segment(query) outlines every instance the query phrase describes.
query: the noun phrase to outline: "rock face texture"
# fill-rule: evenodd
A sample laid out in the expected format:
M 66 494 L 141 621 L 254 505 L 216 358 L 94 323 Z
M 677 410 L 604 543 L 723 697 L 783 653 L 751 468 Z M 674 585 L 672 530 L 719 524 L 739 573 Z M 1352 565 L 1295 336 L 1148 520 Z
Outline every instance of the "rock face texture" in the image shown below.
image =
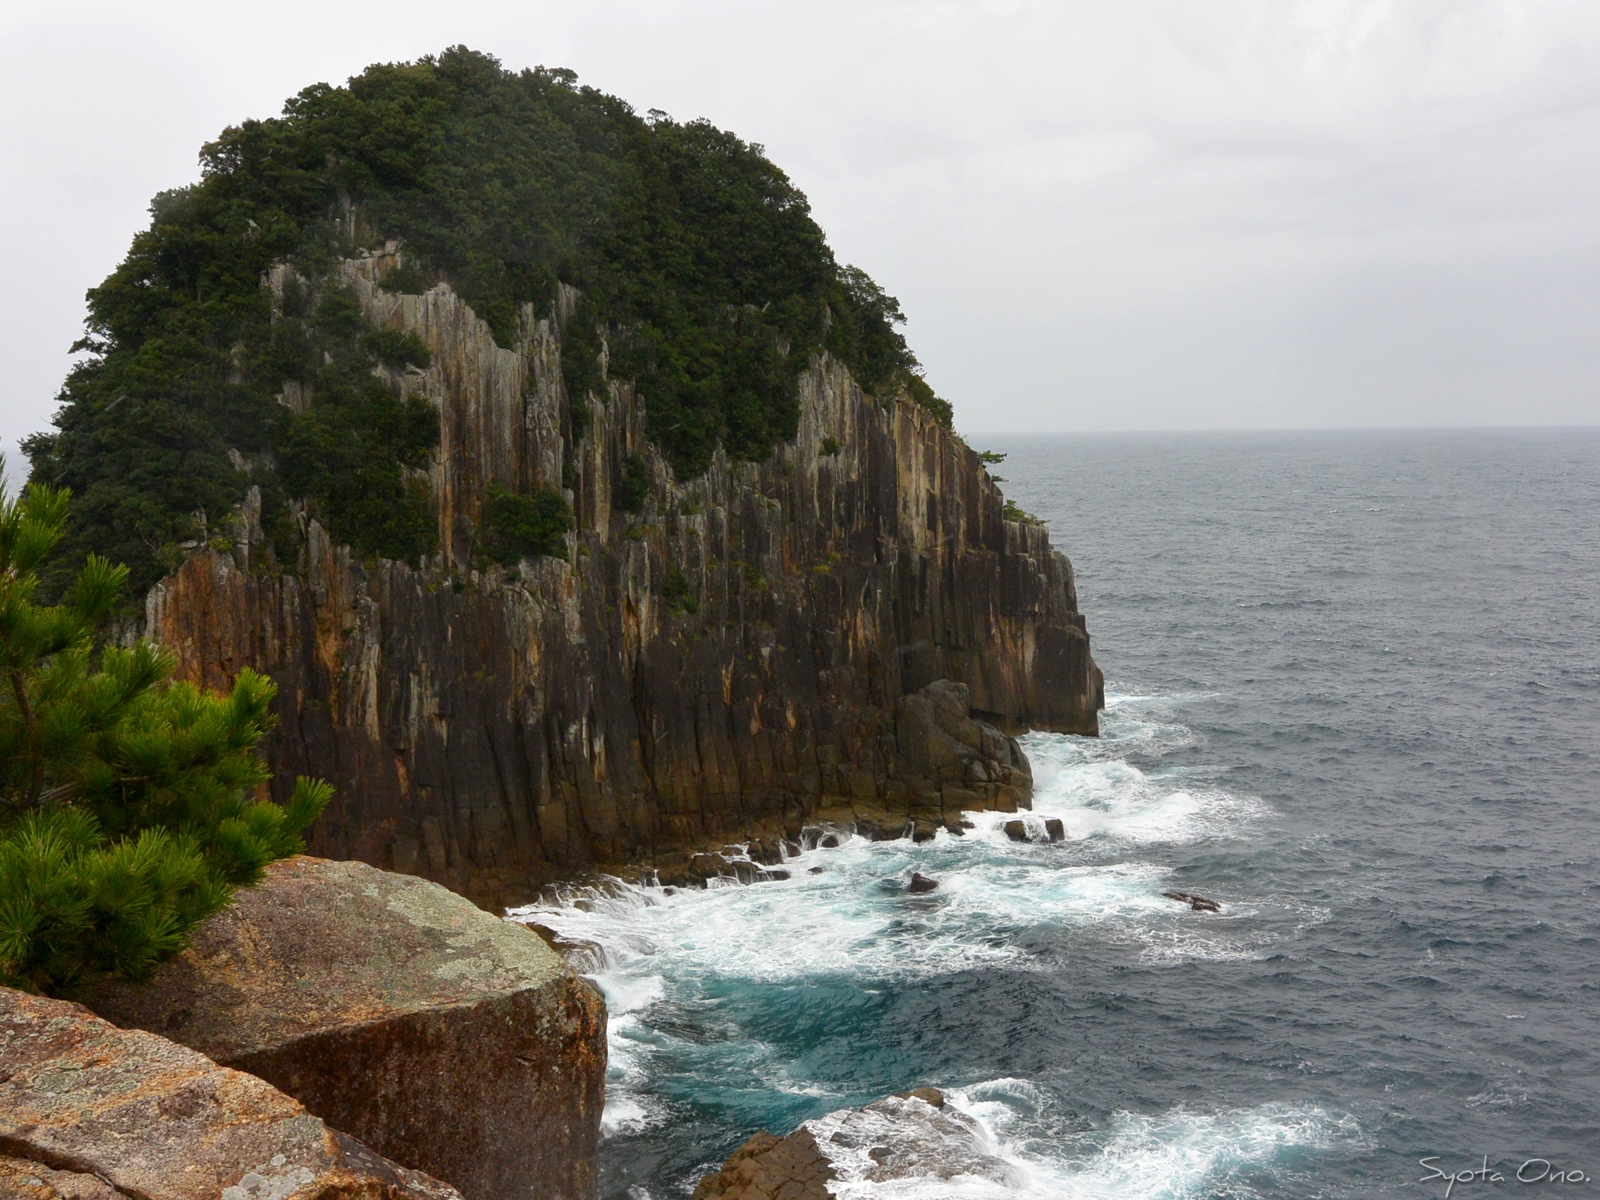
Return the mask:
M 112 989 L 95 1000 L 97 1011 L 118 1024 L 156 1032 L 273 1084 L 320 1117 L 397 1161 L 452 1181 L 469 1200 L 573 1200 L 597 1195 L 596 1157 L 606 1056 L 604 1004 L 600 996 L 533 933 L 484 913 L 465 899 L 425 880 L 382 872 L 365 864 L 299 857 L 273 865 L 264 884 L 241 892 L 233 907 L 202 925 L 186 953 L 163 967 L 149 985 Z
M 38 1200 L 340 1200 L 462 1200 L 456 1189 L 385 1159 L 311 1114 L 300 1104 L 257 1077 L 220 1066 L 198 1053 L 148 1033 L 119 1029 L 77 1005 L 0 989 L 0 1195 Z
M 819 357 L 801 379 L 798 435 L 759 464 L 717 459 L 704 475 L 679 482 L 645 437 L 645 400 L 621 381 L 589 400 L 587 426 L 576 433 L 561 380 L 559 325 L 567 294 L 548 319 L 524 309 L 521 344 L 505 350 L 446 284 L 420 296 L 386 293 L 373 282 L 399 257 L 393 248 L 341 268 L 374 323 L 417 333 L 434 352 L 430 368 L 391 377 L 395 388 L 429 397 L 441 411 L 442 447 L 432 475 L 443 552 L 417 569 L 390 561 L 357 562 L 311 521 L 300 563 L 274 565 L 246 504 L 233 549 L 195 554 L 147 597 L 145 632 L 177 650 L 190 679 L 221 687 L 248 664 L 278 680 L 281 724 L 268 751 L 286 786 L 296 772 L 329 778 L 339 795 L 313 832 L 313 851 L 433 878 L 486 904 L 524 901 L 539 883 L 594 865 L 652 861 L 657 854 L 752 835 L 793 835 L 820 810 L 860 807 L 902 812 L 1018 804 L 1025 762 L 1004 735 L 1030 728 L 1093 734 L 1103 699 L 1069 565 L 1041 526 L 1004 519 L 1003 498 L 975 453 L 915 405 L 867 397 L 839 363 Z M 474 571 L 471 543 L 488 487 L 565 487 L 577 515 L 567 561 L 548 557 Z M 967 713 L 990 733 L 938 715 L 939 738 L 905 737 L 927 715 L 914 695 L 943 680 L 965 689 Z M 653 483 L 641 513 L 623 512 L 614 499 L 626 463 L 638 456 Z M 957 692 L 927 702 L 943 712 Z
M 803 1127 L 784 1139 L 767 1133 L 757 1133 L 735 1151 L 719 1172 L 703 1177 L 694 1191 L 692 1200 L 832 1200 L 826 1184 L 836 1177 L 828 1158 L 822 1153 L 810 1131 Z

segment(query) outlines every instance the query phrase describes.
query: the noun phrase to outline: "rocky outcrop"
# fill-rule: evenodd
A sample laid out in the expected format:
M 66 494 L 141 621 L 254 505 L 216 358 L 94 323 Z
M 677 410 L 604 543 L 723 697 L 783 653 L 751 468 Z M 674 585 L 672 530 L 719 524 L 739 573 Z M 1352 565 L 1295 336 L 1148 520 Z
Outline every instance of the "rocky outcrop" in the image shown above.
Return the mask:
M 421 296 L 384 293 L 374 282 L 398 257 L 395 248 L 341 268 L 375 323 L 416 332 L 434 352 L 430 368 L 392 376 L 396 389 L 429 397 L 440 409 L 443 443 L 432 475 L 442 552 L 423 566 L 358 561 L 309 521 L 300 563 L 276 569 L 246 505 L 233 549 L 198 553 L 147 597 L 146 632 L 175 649 L 190 679 L 221 687 L 248 664 L 278 680 L 281 724 L 268 749 L 285 788 L 297 772 L 330 778 L 339 794 L 313 832 L 313 851 L 434 878 L 487 904 L 527 899 L 537 884 L 593 865 L 651 861 L 662 852 L 756 836 L 793 836 L 821 811 L 938 812 L 1021 804 L 1026 762 L 1004 736 L 1028 728 L 1094 733 L 1102 692 L 1068 564 L 1042 526 L 1004 519 L 1002 496 L 975 453 L 915 405 L 866 396 L 839 363 L 819 357 L 801 377 L 798 434 L 759 464 L 716 458 L 704 475 L 679 482 L 645 437 L 645 400 L 622 381 L 588 402 L 586 427 L 576 431 L 560 377 L 559 310 L 546 319 L 524 310 L 520 345 L 505 349 L 445 284 Z M 475 571 L 472 543 L 489 486 L 566 488 L 577 518 L 567 554 Z M 641 513 L 623 512 L 614 501 L 625 463 L 645 462 L 653 484 Z
M 986 1134 L 973 1118 L 949 1105 L 938 1089 L 925 1087 L 883 1099 L 861 1109 L 839 1111 L 806 1123 L 784 1139 L 768 1133 L 756 1133 L 731 1156 L 720 1171 L 701 1178 L 692 1200 L 822 1200 L 836 1194 L 859 1194 L 850 1184 L 906 1184 L 917 1194 L 938 1194 L 927 1188 L 954 1180 L 987 1181 L 1011 1188 L 1020 1183 L 1013 1168 L 992 1152 Z
M 240 892 L 233 906 L 197 929 L 190 948 L 143 986 L 121 985 L 96 997 L 95 1007 L 117 1024 L 153 1031 L 274 1084 L 316 1115 L 398 1162 L 451 1180 L 469 1200 L 577 1200 L 597 1194 L 596 1157 L 606 1057 L 604 1001 L 534 933 L 498 919 L 436 884 L 351 863 L 301 857 L 274 864 L 261 886 Z
M 224 1068 L 199 1053 L 149 1033 L 119 1029 L 77 1005 L 0 989 L 0 1195 L 48 1200 L 348 1200 L 462 1200 L 454 1188 L 389 1161 L 312 1115 L 299 1103 L 251 1074 Z
M 830 1162 L 820 1149 L 810 1131 L 803 1127 L 784 1139 L 768 1133 L 757 1133 L 735 1151 L 719 1172 L 703 1177 L 693 1193 L 692 1200 L 832 1200 L 826 1184 L 836 1178 Z

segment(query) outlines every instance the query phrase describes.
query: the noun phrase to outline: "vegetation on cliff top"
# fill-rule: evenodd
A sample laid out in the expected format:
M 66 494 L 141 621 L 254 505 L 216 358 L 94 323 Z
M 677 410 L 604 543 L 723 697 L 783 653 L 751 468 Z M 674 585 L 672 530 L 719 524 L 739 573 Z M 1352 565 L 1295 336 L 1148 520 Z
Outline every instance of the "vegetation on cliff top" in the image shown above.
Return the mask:
M 815 351 L 830 350 L 876 395 L 906 394 L 949 423 L 949 407 L 929 389 L 899 330 L 900 306 L 861 271 L 836 263 L 802 195 L 761 149 L 702 121 L 677 123 L 654 111 L 644 118 L 561 70 L 506 71 L 491 57 L 458 48 L 413 63 L 374 66 L 342 87 L 317 84 L 289 101 L 281 118 L 241 123 L 204 148 L 200 183 L 155 197 L 150 228 L 137 236 L 125 262 L 90 295 L 84 358 L 68 377 L 54 431 L 27 442 L 35 480 L 77 492 L 62 572 L 94 552 L 129 564 L 139 590 L 176 564 L 186 546 L 213 536 L 253 482 L 263 489 L 263 521 L 283 551 L 299 536 L 293 500 L 364 554 L 415 560 L 437 539 L 417 472 L 437 442 L 436 420 L 420 401 L 402 402 L 374 369 L 423 365 L 421 347 L 365 328 L 351 298 L 325 283 L 335 259 L 399 237 L 407 259 L 386 285 L 412 292 L 448 279 L 508 347 L 517 343 L 521 305 L 548 312 L 560 281 L 578 287 L 582 298 L 563 329 L 563 366 L 580 429 L 583 394 L 609 376 L 635 379 L 647 403 L 650 435 L 681 474 L 702 470 L 719 444 L 738 457 L 760 457 L 796 430 L 798 374 Z M 288 287 L 277 310 L 262 276 L 284 262 L 312 285 Z M 291 408 L 278 400 L 288 383 L 310 402 Z
M 208 695 L 187 684 L 169 682 L 175 662 L 150 644 L 95 647 L 94 628 L 115 605 L 127 571 L 93 555 L 75 575 L 62 605 L 36 604 L 39 567 L 59 540 L 67 511 L 67 494 L 34 484 L 18 499 L 0 499 L 0 846 L 0 985 L 57 995 L 81 996 L 109 977 L 139 980 L 182 948 L 193 925 L 225 906 L 236 888 L 257 882 L 266 864 L 304 849 L 300 836 L 332 795 L 327 785 L 302 779 L 287 808 L 255 797 L 268 772 L 253 750 L 269 726 L 274 684 L 246 669 L 227 696 Z

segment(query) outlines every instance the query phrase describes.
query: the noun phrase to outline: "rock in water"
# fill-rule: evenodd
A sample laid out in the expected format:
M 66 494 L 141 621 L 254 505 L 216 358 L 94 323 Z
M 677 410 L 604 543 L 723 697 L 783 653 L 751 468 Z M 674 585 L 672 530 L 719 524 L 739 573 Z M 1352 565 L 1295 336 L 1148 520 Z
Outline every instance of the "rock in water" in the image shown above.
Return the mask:
M 1063 819 L 1057 818 L 1048 818 L 1045 822 L 1045 828 L 1049 841 L 1053 843 L 1065 841 L 1065 832 Z
M 964 1176 L 986 1179 L 1007 1187 L 1020 1183 L 1012 1166 L 987 1152 L 985 1135 L 974 1119 L 945 1103 L 942 1093 L 935 1093 L 941 1103 L 934 1105 L 920 1093 L 935 1089 L 919 1089 L 903 1096 L 890 1096 L 862 1109 L 836 1112 L 805 1124 L 829 1159 L 835 1175 L 843 1182 L 947 1181 Z
M 1206 898 L 1181 892 L 1165 892 L 1161 895 L 1167 898 L 1184 903 L 1188 903 L 1193 911 L 1220 912 L 1220 902 Z
M 1003 827 L 1004 831 L 1010 840 L 1018 842 L 1030 841 L 1026 824 L 1022 819 L 1014 819 L 1006 822 Z
M 736 1150 L 719 1172 L 702 1177 L 693 1194 L 695 1200 L 833 1200 L 826 1184 L 835 1177 L 827 1158 L 818 1147 L 810 1131 L 803 1128 L 785 1138 L 759 1132 Z
M 942 1093 L 933 1088 L 918 1088 L 856 1110 L 842 1110 L 808 1122 L 786 1138 L 759 1133 L 736 1151 L 719 1173 L 702 1178 L 693 1200 L 822 1200 L 830 1195 L 826 1183 L 909 1183 L 915 1195 L 934 1194 L 921 1185 L 969 1176 L 1011 1187 L 1020 1183 L 1010 1165 L 986 1151 L 984 1133 L 972 1118 L 948 1105 Z
M 918 873 L 914 873 L 906 891 L 915 894 L 929 893 L 937 889 L 939 885 L 938 881 Z
M 162 967 L 148 986 L 111 989 L 96 1000 L 96 1009 L 117 1024 L 160 1032 L 225 1064 L 256 1074 L 388 1157 L 454 1182 L 470 1200 L 596 1196 L 596 1155 L 606 1059 L 605 1012 L 602 998 L 532 931 L 494 917 L 438 885 L 359 864 L 298 857 L 273 865 L 262 886 L 241 891 L 232 907 L 200 926 L 185 954 Z
M 201 1054 L 148 1032 L 120 1029 L 77 1005 L 0 988 L 0 1196 L 48 1200 L 115 1200 L 142 1196 L 160 1200 L 313 1200 L 462 1200 L 456 1189 L 386 1159 L 307 1112 L 304 1106 L 256 1076 L 221 1067 Z

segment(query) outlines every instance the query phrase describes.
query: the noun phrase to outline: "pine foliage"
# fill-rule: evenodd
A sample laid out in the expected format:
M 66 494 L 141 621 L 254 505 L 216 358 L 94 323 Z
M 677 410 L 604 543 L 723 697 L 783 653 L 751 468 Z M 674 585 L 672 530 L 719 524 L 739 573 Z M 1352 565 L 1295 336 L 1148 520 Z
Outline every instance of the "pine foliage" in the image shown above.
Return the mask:
M 175 660 L 149 644 L 95 647 L 95 628 L 117 603 L 127 571 L 91 554 L 60 605 L 38 604 L 39 568 L 59 540 L 68 511 L 67 493 L 35 484 L 19 497 L 0 499 L 0 887 L 0 984 L 49 994 L 81 996 L 109 977 L 138 980 L 181 949 L 194 924 L 225 907 L 236 888 L 258 882 L 268 863 L 303 850 L 301 835 L 332 796 L 327 784 L 301 779 L 287 807 L 256 799 L 269 774 L 254 750 L 270 724 L 274 684 L 253 672 L 243 671 L 229 695 L 209 695 L 188 684 L 170 682 Z

